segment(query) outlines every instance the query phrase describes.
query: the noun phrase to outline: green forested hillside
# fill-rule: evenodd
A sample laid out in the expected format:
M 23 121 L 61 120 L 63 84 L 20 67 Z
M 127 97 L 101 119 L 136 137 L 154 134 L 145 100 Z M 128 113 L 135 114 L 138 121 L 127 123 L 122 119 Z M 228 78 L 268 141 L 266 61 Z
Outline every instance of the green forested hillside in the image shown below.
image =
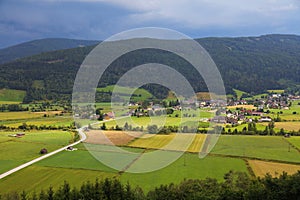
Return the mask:
M 50 38 L 46 39 L 43 39 L 27 42 L 17 45 L 2 49 L 0 49 L 0 63 L 3 63 L 15 60 L 16 59 L 41 53 L 46 52 L 57 50 L 73 48 L 93 45 L 99 43 L 99 41 L 79 40 L 70 39 L 58 38 Z
M 225 83 L 227 93 L 233 93 L 232 88 L 244 91 L 250 93 L 261 93 L 269 89 L 296 89 L 300 82 L 300 36 L 286 35 L 268 35 L 257 37 L 229 38 L 205 38 L 197 40 L 210 54 L 219 68 Z M 82 47 L 78 48 L 44 53 L 18 60 L 13 62 L 0 65 L 0 88 L 6 88 L 27 90 L 25 101 L 44 99 L 54 99 L 64 97 L 70 97 L 76 73 L 85 56 L 91 51 L 93 47 Z M 148 49 L 131 52 L 122 56 L 111 65 L 99 82 L 99 86 L 103 87 L 115 84 L 119 77 L 134 66 L 151 62 L 165 64 L 175 68 L 181 73 L 188 78 L 196 91 L 205 91 L 206 87 L 201 77 L 191 67 L 186 61 L 168 52 L 157 50 Z M 162 97 L 167 94 L 166 88 L 162 89 L 156 85 L 149 85 L 144 87 L 157 97 Z M 43 87 L 32 87 L 37 83 Z
M 226 85 L 246 92 L 252 92 L 257 93 L 262 92 L 268 89 L 278 89 L 292 87 L 300 83 L 300 36 L 290 35 L 267 35 L 259 37 L 227 38 L 207 38 L 198 40 L 201 44 L 210 54 L 219 68 Z

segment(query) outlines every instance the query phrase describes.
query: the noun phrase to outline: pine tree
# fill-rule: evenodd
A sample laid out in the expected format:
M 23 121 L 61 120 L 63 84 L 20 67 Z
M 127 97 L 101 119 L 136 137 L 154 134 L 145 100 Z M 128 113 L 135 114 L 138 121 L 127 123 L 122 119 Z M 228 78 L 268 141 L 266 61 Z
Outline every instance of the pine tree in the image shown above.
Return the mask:
M 21 198 L 21 200 L 27 200 L 27 195 L 25 191 L 23 190 L 20 196 Z
M 53 200 L 54 198 L 54 192 L 52 186 L 50 186 L 48 190 L 47 195 L 48 200 Z

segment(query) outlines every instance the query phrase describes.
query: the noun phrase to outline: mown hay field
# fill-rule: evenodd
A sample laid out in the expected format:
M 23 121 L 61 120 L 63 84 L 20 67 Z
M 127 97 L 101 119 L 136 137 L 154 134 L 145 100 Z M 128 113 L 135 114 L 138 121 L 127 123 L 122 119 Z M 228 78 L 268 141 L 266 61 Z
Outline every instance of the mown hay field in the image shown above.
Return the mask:
M 248 160 L 249 164 L 253 171 L 256 176 L 263 177 L 267 174 L 277 177 L 283 173 L 284 172 L 288 173 L 289 174 L 293 174 L 300 170 L 300 165 L 286 164 L 284 163 L 268 162 L 263 161 L 259 160 Z

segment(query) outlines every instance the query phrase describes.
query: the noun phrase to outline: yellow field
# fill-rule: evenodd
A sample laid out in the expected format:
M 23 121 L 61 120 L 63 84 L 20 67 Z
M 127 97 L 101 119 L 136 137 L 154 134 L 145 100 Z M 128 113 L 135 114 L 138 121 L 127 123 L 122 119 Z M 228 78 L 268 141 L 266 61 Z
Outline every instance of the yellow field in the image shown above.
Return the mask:
M 300 122 L 276 122 L 275 125 L 275 127 L 279 129 L 283 128 L 285 130 L 291 131 L 295 130 L 293 131 L 298 131 L 300 128 Z
M 242 108 L 248 109 L 253 110 L 251 109 L 255 109 L 257 108 L 253 105 L 237 105 L 235 106 L 228 106 L 227 109 L 231 109 Z
M 205 140 L 206 136 L 207 135 L 199 134 L 178 134 L 176 137 L 176 134 L 162 135 L 145 134 L 145 135 L 129 144 L 128 146 L 133 147 L 146 148 L 157 149 L 174 150 L 183 151 L 187 148 L 185 144 L 189 144 L 189 140 L 191 143 L 187 151 L 192 152 L 199 152 L 203 142 Z
M 198 134 L 196 135 L 195 136 L 195 137 L 192 143 L 188 149 L 189 152 L 200 152 L 202 145 L 206 137 L 206 135 L 202 134 Z
M 20 104 L 20 102 L 14 101 L 0 101 L 0 104 Z
M 272 175 L 273 176 L 278 176 L 283 173 L 281 172 L 286 172 L 289 174 L 293 174 L 300 170 L 300 165 L 285 164 L 283 163 L 268 162 L 257 160 L 248 160 L 248 161 L 256 176 L 262 177 L 266 175 L 268 173 Z
M 36 118 L 41 117 L 45 114 L 40 113 L 24 112 L 0 112 L 0 120 L 8 120 L 19 119 L 23 119 Z

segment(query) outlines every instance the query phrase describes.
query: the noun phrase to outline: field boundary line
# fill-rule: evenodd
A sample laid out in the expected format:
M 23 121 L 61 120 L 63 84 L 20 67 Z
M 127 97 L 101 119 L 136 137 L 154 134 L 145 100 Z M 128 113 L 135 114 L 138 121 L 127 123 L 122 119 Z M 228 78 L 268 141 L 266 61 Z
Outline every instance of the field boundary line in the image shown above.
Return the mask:
M 148 149 L 143 149 L 145 150 L 141 152 L 139 156 L 138 156 L 134 159 L 126 166 L 120 171 L 117 173 L 120 175 L 126 172 L 126 170 L 130 168 L 137 160 L 141 158 L 142 154 L 143 156 L 144 154 L 147 150 Z
M 285 161 L 281 160 L 266 159 L 262 158 L 253 157 L 243 156 L 229 155 L 223 154 L 209 153 L 210 156 L 226 157 L 235 158 L 246 159 L 253 160 L 257 160 L 269 162 L 275 162 L 279 163 L 288 164 L 300 165 L 300 162 Z
M 256 177 L 256 176 L 249 162 L 249 160 L 244 158 L 243 161 L 245 162 L 247 169 L 249 173 L 252 177 Z
M 300 149 L 290 142 L 284 138 L 281 138 L 292 147 L 298 151 L 300 154 Z

